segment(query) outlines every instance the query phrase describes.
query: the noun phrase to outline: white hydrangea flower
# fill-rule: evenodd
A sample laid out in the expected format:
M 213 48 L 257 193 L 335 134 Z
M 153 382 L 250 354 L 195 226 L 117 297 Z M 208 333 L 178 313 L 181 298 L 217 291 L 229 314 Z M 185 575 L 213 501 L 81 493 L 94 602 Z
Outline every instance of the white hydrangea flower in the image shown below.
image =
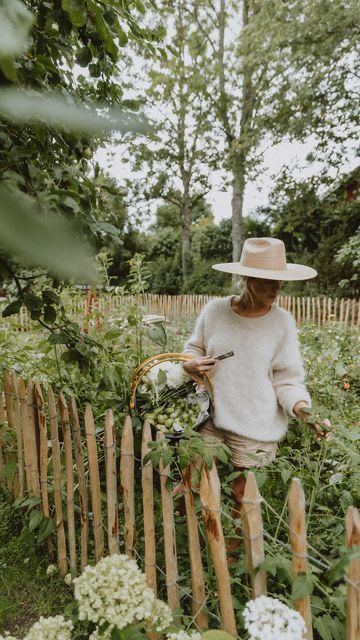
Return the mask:
M 49 564 L 46 570 L 46 574 L 47 576 L 51 576 L 57 573 L 58 573 L 58 567 L 54 564 Z
M 47 617 L 49 618 L 40 617 L 39 621 L 34 624 L 26 635 L 24 640 L 71 640 L 71 633 L 73 629 L 73 623 L 70 621 L 66 621 L 62 615 Z
M 164 631 L 173 621 L 172 611 L 168 605 L 168 604 L 158 599 L 154 599 L 152 607 L 151 615 L 147 618 L 145 622 L 145 626 L 149 629 L 155 632 L 160 633 Z
M 100 626 L 106 622 L 121 629 L 130 624 L 141 622 L 151 618 L 153 610 L 153 603 L 155 599 L 153 591 L 147 586 L 145 576 L 137 566 L 136 562 L 125 555 L 114 555 L 103 558 L 96 566 L 87 566 L 80 577 L 73 581 L 75 588 L 74 594 L 79 606 L 79 619 L 84 620 L 89 620 Z
M 5 633 L 5 636 L 1 635 L 0 636 L 0 640 L 19 640 L 16 637 Z
M 73 574 L 69 573 L 65 575 L 64 580 L 65 584 L 69 586 L 73 585 L 72 584 L 72 575 Z
M 291 609 L 279 600 L 265 596 L 261 596 L 248 602 L 243 612 L 246 629 L 250 635 L 250 640 L 303 640 L 305 636 L 306 630 L 305 622 L 299 613 Z
M 177 388 L 184 384 L 190 377 L 184 370 L 181 363 L 169 362 L 163 362 L 165 363 L 160 363 L 151 368 L 146 375 L 146 376 L 153 384 L 159 386 L 157 381 L 159 370 L 163 371 L 166 375 L 167 381 L 166 383 L 169 388 Z
M 174 633 L 170 633 L 166 635 L 167 640 L 201 640 L 202 638 L 202 634 L 198 632 L 193 631 L 189 631 L 181 630 Z

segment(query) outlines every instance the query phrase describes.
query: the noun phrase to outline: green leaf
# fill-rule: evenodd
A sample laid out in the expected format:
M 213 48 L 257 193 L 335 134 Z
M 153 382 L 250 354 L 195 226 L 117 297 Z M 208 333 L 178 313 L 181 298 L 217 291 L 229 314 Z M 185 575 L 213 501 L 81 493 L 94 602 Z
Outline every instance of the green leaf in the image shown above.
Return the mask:
M 228 633 L 224 631 L 220 630 L 211 630 L 204 633 L 203 632 L 202 638 L 206 640 L 230 640 L 234 637 Z
M 311 594 L 313 589 L 313 581 L 314 581 L 313 577 L 309 574 L 303 573 L 299 573 L 295 579 L 292 586 L 292 590 L 291 599 L 296 600 L 303 598 L 306 596 Z
M 92 59 L 92 53 L 89 47 L 85 45 L 78 53 L 76 57 L 76 61 L 79 65 L 83 67 L 87 67 L 91 61 Z
M 43 515 L 41 511 L 37 510 L 33 510 L 30 514 L 29 527 L 30 531 L 32 531 L 38 527 L 42 521 L 44 516 Z
M 159 323 L 160 324 L 155 324 L 151 326 L 148 330 L 148 337 L 156 344 L 164 348 L 165 348 L 167 341 L 167 337 L 166 332 L 163 325 Z
M 48 538 L 51 534 L 55 532 L 55 526 L 54 521 L 50 518 L 43 518 L 43 520 L 40 526 L 39 531 L 39 542 L 42 542 Z
M 53 306 L 47 305 L 44 308 L 44 321 L 47 323 L 51 324 L 55 322 L 56 320 L 57 315 L 56 310 Z
M 10 59 L 20 54 L 27 49 L 30 43 L 29 38 L 29 32 L 34 20 L 34 17 L 24 4 L 18 0 L 13 0 L 1 3 L 0 10 L 0 61 L 5 61 L 9 62 Z
M 322 640 L 333 640 L 331 631 L 330 630 L 327 619 L 328 616 L 324 615 L 325 616 L 314 618 L 313 623 L 313 625 L 318 632 Z
M 84 0 L 61 0 L 61 6 L 63 10 L 69 14 L 69 18 L 71 22 L 74 26 L 80 27 L 85 25 L 87 17 L 86 14 L 86 8 Z
M 90 250 L 79 241 L 79 231 L 75 224 L 62 216 L 48 213 L 44 216 L 40 213 L 34 200 L 14 188 L 8 188 L 3 185 L 0 189 L 0 247 L 7 252 L 17 256 L 21 256 L 21 263 L 31 266 L 41 266 L 66 279 L 73 277 L 81 281 L 88 282 L 95 279 L 95 269 Z M 30 308 L 38 308 L 29 303 Z
M 157 384 L 160 386 L 166 385 L 167 381 L 167 376 L 165 371 L 161 369 L 159 369 L 157 377 Z
M 33 124 L 40 123 L 56 128 L 66 128 L 69 132 L 94 134 L 98 132 L 118 130 L 122 132 L 131 131 L 145 132 L 150 130 L 149 122 L 143 117 L 127 114 L 116 108 L 111 109 L 107 108 L 103 110 L 104 115 L 97 113 L 102 105 L 93 105 L 93 108 L 69 103 L 69 100 L 60 95 L 52 93 L 43 93 L 13 89 L 2 89 L 0 93 L 0 113 L 9 121 L 20 124 Z
M 2 313 L 2 317 L 7 317 L 11 315 L 19 313 L 20 310 L 22 306 L 22 300 L 17 300 L 13 301 L 3 309 Z M 0 213 L 1 211 L 1 203 L 0 205 Z

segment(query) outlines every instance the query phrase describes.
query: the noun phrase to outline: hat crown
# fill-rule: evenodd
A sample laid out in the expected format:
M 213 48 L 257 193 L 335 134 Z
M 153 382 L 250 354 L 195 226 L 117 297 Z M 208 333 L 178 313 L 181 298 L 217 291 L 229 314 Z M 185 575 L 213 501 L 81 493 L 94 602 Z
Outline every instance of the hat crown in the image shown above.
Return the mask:
M 245 240 L 242 251 L 240 262 L 242 266 L 250 268 L 271 270 L 275 271 L 277 270 L 281 271 L 286 270 L 287 266 L 286 259 L 286 252 L 284 243 L 280 239 L 265 237 L 260 238 L 249 238 Z

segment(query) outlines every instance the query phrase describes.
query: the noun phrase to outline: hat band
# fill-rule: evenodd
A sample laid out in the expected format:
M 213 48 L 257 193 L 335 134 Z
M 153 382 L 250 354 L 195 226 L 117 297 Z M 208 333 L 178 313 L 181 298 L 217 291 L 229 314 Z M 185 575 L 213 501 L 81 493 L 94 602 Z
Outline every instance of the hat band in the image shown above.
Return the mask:
M 266 256 L 261 256 L 261 257 L 248 254 L 240 260 L 240 264 L 245 267 L 250 268 L 262 269 L 273 270 L 277 270 L 281 271 L 286 270 L 287 266 L 286 260 L 282 257 Z

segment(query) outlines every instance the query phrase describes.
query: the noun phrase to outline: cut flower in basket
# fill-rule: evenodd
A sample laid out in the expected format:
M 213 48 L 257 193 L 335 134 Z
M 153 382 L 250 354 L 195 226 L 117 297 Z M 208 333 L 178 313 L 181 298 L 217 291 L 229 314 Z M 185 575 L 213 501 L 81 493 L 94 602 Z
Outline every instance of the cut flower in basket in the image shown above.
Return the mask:
M 157 429 L 170 438 L 178 438 L 190 430 L 196 430 L 207 420 L 210 414 L 211 398 L 205 383 L 201 386 L 188 374 L 183 370 L 182 363 L 187 358 L 181 354 L 161 354 L 148 359 L 135 372 L 133 387 L 133 406 L 142 420 L 146 420 Z

